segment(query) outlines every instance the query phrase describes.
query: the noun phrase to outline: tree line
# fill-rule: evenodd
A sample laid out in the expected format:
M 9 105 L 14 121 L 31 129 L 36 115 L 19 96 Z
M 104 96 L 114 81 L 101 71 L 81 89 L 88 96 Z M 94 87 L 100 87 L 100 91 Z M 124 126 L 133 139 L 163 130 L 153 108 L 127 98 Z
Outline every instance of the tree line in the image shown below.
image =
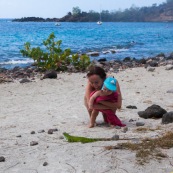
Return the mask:
M 67 15 L 59 19 L 59 21 L 80 22 L 95 22 L 99 20 L 101 14 L 101 18 L 103 22 L 140 22 L 151 21 L 155 19 L 158 20 L 160 19 L 158 18 L 162 13 L 162 16 L 172 16 L 172 20 L 170 21 L 173 21 L 173 0 L 167 0 L 167 1 L 159 5 L 156 4 L 156 3 L 149 7 L 142 7 L 140 8 L 133 5 L 129 8 L 122 11 L 122 10 L 113 11 L 103 10 L 100 13 L 93 10 L 91 10 L 88 12 L 84 12 L 78 7 L 73 7 L 72 12 L 68 12 Z
M 164 21 L 173 22 L 173 0 L 165 0 L 167 1 L 163 3 L 158 5 L 156 3 L 149 7 L 142 7 L 140 8 L 133 5 L 131 7 L 124 10 L 113 10 L 115 11 L 102 10 L 100 13 L 93 10 L 91 10 L 87 12 L 82 11 L 79 7 L 74 7 L 72 8 L 72 12 L 68 12 L 64 17 L 60 18 L 49 18 L 45 19 L 37 17 L 26 17 L 19 19 L 15 19 L 12 21 L 17 22 L 28 22 L 32 21 L 37 22 L 95 22 L 99 20 L 101 15 L 101 20 L 104 22 L 143 22 Z

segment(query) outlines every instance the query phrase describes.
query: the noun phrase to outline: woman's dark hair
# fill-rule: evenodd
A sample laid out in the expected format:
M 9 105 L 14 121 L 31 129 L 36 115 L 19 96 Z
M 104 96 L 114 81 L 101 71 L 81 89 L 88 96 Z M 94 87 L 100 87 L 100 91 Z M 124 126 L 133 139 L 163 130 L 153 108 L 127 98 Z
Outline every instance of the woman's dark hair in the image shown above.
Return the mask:
M 91 66 L 89 69 L 88 74 L 87 72 L 87 77 L 89 77 L 93 75 L 98 75 L 101 79 L 105 80 L 106 76 L 105 70 L 103 68 L 96 66 Z

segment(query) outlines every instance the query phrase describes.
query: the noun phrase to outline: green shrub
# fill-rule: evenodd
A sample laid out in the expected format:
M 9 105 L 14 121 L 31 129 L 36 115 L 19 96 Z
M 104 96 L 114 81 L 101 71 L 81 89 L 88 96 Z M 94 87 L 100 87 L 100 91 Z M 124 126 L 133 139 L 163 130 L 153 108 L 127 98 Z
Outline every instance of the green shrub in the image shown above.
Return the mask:
M 68 66 L 73 66 L 76 70 L 80 70 L 83 71 L 88 67 L 90 63 L 90 59 L 87 55 L 71 54 L 71 50 L 70 49 L 66 49 L 63 51 L 60 46 L 61 46 L 62 41 L 61 40 L 55 41 L 55 37 L 54 33 L 51 33 L 48 38 L 47 40 L 43 41 L 43 44 L 46 48 L 46 50 L 42 50 L 40 47 L 32 48 L 31 49 L 31 44 L 28 42 L 25 43 L 24 46 L 25 49 L 21 50 L 20 51 L 24 57 L 28 57 L 32 58 L 37 65 L 39 67 L 43 69 L 44 70 L 53 69 L 59 71 L 66 71 L 68 68 Z

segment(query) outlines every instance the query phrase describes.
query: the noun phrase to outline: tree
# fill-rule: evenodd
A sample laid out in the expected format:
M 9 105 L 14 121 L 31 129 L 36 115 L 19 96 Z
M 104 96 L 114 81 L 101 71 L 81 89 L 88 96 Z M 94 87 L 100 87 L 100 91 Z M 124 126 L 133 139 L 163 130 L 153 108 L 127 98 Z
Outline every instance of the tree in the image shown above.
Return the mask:
M 99 13 L 92 10 L 90 10 L 88 14 L 88 17 L 90 22 L 94 22 L 98 20 L 99 18 Z
M 72 12 L 73 15 L 76 16 L 80 14 L 81 13 L 81 9 L 77 6 L 78 7 L 73 7 Z
M 167 6 L 168 4 L 170 8 L 173 9 L 173 0 L 167 0 Z
M 67 15 L 71 16 L 73 14 L 70 12 L 68 12 Z

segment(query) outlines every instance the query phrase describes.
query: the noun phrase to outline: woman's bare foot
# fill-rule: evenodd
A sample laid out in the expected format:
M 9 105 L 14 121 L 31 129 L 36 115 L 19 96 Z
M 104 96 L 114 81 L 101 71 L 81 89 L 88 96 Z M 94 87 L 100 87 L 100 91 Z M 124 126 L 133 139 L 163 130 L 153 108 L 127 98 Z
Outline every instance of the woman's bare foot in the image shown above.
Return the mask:
M 89 124 L 88 126 L 89 128 L 93 128 L 94 126 L 94 124 Z

